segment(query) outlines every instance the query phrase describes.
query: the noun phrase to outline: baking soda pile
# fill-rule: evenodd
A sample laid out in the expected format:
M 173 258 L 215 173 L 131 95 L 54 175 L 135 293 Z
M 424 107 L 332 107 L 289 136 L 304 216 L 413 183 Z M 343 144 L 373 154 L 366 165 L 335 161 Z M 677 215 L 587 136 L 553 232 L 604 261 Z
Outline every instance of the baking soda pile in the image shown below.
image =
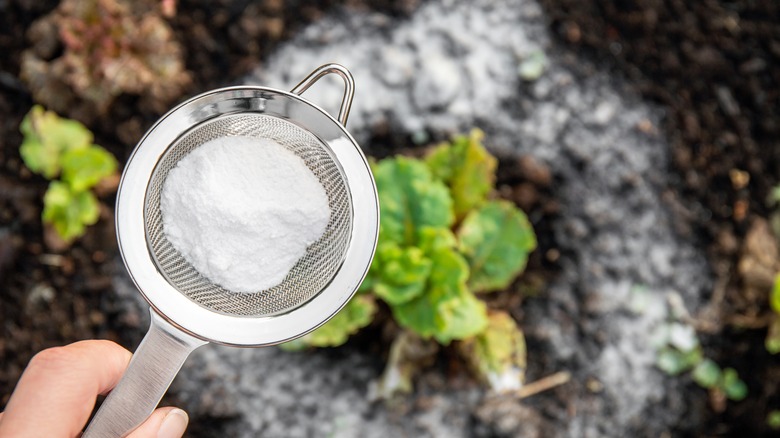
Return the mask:
M 247 137 L 223 137 L 206 142 L 182 159 L 170 171 L 162 189 L 161 209 L 165 235 L 174 247 L 203 276 L 230 291 L 247 293 L 268 289 L 281 283 L 290 270 L 306 252 L 308 246 L 321 238 L 331 217 L 327 197 L 321 184 L 302 159 L 272 140 Z

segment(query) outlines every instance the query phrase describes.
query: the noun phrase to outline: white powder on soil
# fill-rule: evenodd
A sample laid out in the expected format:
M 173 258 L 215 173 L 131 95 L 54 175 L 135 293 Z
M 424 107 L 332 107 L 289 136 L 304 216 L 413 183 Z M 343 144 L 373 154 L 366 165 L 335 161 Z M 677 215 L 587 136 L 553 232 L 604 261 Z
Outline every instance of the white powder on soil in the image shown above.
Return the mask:
M 279 284 L 306 251 L 307 247 L 323 235 L 330 217 L 327 197 L 323 187 L 302 159 L 274 141 L 249 137 L 223 137 L 204 143 L 181 160 L 170 171 L 162 189 L 161 208 L 165 235 L 171 243 L 196 270 L 211 281 L 231 291 L 248 293 L 270 288 Z

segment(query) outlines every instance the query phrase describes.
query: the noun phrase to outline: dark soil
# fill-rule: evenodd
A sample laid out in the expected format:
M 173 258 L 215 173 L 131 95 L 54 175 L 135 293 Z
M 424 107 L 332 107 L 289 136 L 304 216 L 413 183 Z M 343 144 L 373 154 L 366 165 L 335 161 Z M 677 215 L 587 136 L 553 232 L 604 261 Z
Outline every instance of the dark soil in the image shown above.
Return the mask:
M 722 435 L 766 435 L 765 415 L 771 409 L 780 409 L 780 388 L 766 382 L 778 382 L 780 367 L 763 349 L 763 329 L 737 330 L 722 323 L 735 314 L 767 312 L 766 304 L 745 298 L 735 268 L 742 242 L 754 216 L 767 217 L 766 196 L 780 178 L 780 88 L 780 5 L 770 0 L 737 2 L 658 0 L 630 2 L 599 0 L 543 0 L 558 36 L 574 50 L 583 51 L 630 79 L 646 96 L 668 107 L 667 131 L 674 148 L 674 164 L 680 181 L 671 182 L 687 205 L 677 208 L 692 237 L 709 245 L 712 266 L 725 287 L 723 296 L 713 302 L 720 317 L 709 342 L 710 353 L 727 365 L 736 367 L 750 387 L 750 397 L 713 416 L 704 433 Z M 139 321 L 122 320 L 110 289 L 113 263 L 117 253 L 113 225 L 113 195 L 104 196 L 101 221 L 67 252 L 57 252 L 46 245 L 40 219 L 41 201 L 48 182 L 26 171 L 17 152 L 22 139 L 17 126 L 33 103 L 29 92 L 18 79 L 20 54 L 29 43 L 22 36 L 32 22 L 56 6 L 57 1 L 0 1 L 0 127 L 0 325 L 0 406 L 4 406 L 25 365 L 37 350 L 90 338 L 108 338 L 135 349 Z M 179 0 L 177 15 L 170 19 L 178 38 L 185 46 L 187 67 L 194 77 L 187 95 L 234 83 L 280 42 L 339 2 L 327 2 L 266 0 L 261 2 L 217 0 Z M 527 279 L 512 287 L 531 292 L 553 272 L 558 255 L 545 225 L 558 209 L 550 193 L 551 177 L 534 163 L 503 158 L 499 170 L 500 193 L 527 210 L 539 236 L 540 248 L 530 260 Z M 142 133 L 160 116 L 128 95 L 117 100 L 107 113 L 89 125 L 97 141 L 124 162 Z M 400 16 L 416 8 L 417 0 L 397 1 L 371 1 L 371 7 Z M 373 144 L 380 156 L 396 150 L 404 141 L 380 130 Z M 495 301 L 511 300 L 519 294 L 496 294 Z M 347 6 L 366 9 L 365 2 L 352 0 Z M 737 171 L 747 172 L 750 181 L 744 185 Z
M 736 268 L 747 232 L 758 217 L 766 218 L 770 212 L 767 199 L 770 189 L 780 182 L 780 87 L 780 4 L 772 1 L 728 1 L 642 0 L 634 2 L 599 0 L 542 0 L 556 35 L 574 51 L 586 53 L 628 79 L 647 97 L 664 105 L 668 110 L 666 130 L 673 147 L 673 167 L 679 179 L 671 182 L 687 205 L 675 207 L 694 238 L 706 245 L 719 287 L 713 293 L 714 318 L 710 315 L 707 328 L 712 334 L 709 341 L 712 352 L 730 366 L 734 366 L 749 385 L 750 394 L 744 402 L 729 404 L 724 413 L 714 414 L 705 433 L 752 436 L 769 433 L 765 419 L 770 410 L 780 408 L 780 389 L 776 384 L 780 368 L 764 349 L 765 324 L 768 308 L 765 294 L 752 295 L 745 292 L 747 279 L 739 276 Z M 755 329 L 737 329 L 731 320 Z

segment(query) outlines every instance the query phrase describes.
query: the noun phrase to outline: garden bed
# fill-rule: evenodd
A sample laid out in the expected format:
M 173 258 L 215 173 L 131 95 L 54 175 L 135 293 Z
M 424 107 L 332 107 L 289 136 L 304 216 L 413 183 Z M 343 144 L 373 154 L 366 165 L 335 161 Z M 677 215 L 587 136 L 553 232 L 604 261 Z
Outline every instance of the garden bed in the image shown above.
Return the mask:
M 487 399 L 448 350 L 418 381 L 420 393 L 392 409 L 387 421 L 376 406 L 357 409 L 365 421 L 390 428 L 412 412 L 424 412 L 411 424 L 385 432 L 448 433 L 429 424 L 446 423 L 446 415 L 465 415 L 463 429 L 479 435 L 547 434 L 693 432 L 707 434 L 768 434 L 765 415 L 780 405 L 777 383 L 780 368 L 764 348 L 766 298 L 746 295 L 737 268 L 751 224 L 771 213 L 764 201 L 780 175 L 780 149 L 776 148 L 778 97 L 772 86 L 780 81 L 780 41 L 777 6 L 766 1 L 747 8 L 727 3 L 643 2 L 628 11 L 600 1 L 544 0 L 544 6 L 560 42 L 543 48 L 559 54 L 543 79 L 508 88 L 525 97 L 509 103 L 485 93 L 486 110 L 523 115 L 516 131 L 497 114 L 449 119 L 435 112 L 453 103 L 413 101 L 407 116 L 377 120 L 358 105 L 353 122 L 366 152 L 378 158 L 401 152 L 416 154 L 430 141 L 444 139 L 465 121 L 485 124 L 486 142 L 499 152 L 498 193 L 527 211 L 540 241 L 522 280 L 487 301 L 491 307 L 508 309 L 527 331 L 530 381 L 572 367 L 574 381 L 522 403 L 512 399 Z M 41 201 L 48 182 L 26 170 L 18 154 L 20 121 L 34 101 L 18 77 L 21 53 L 30 41 L 18 37 L 57 3 L 7 3 L 0 19 L 0 91 L 0 316 L 4 330 L 0 343 L 0 402 L 3 406 L 31 355 L 44 348 L 90 338 L 111 338 L 133 350 L 145 330 L 143 306 L 127 307 L 138 298 L 114 292 L 118 285 L 129 285 L 118 259 L 113 223 L 113 194 L 102 196 L 101 220 L 67 252 L 53 248 L 40 222 Z M 295 42 L 296 31 L 334 11 L 337 18 L 346 12 L 334 2 L 268 2 L 180 1 L 171 22 L 177 40 L 184 43 L 186 67 L 193 75 L 184 95 L 242 82 L 260 64 L 256 77 L 286 88 L 298 72 L 285 71 L 285 53 L 305 54 L 323 49 L 307 39 Z M 620 280 L 624 275 L 638 282 L 664 280 L 650 287 L 677 289 L 698 322 L 707 355 L 737 370 L 748 385 L 750 396 L 740 403 L 718 404 L 688 378 L 663 378 L 639 373 L 625 377 L 612 367 L 650 368 L 655 360 L 630 345 L 664 316 L 628 317 L 621 306 L 630 301 Z M 276 430 L 261 422 L 253 425 L 236 420 L 244 412 L 231 405 L 239 396 L 196 370 L 189 372 L 209 389 L 181 383 L 170 400 L 197 409 L 191 431 L 194 436 Z M 310 369 L 355 367 L 356 376 L 337 370 L 354 399 L 361 397 L 361 385 L 379 375 L 388 342 L 380 320 L 340 350 L 312 353 Z M 139 137 L 161 114 L 134 97 L 123 96 L 88 122 L 98 142 L 124 163 Z M 681 254 L 649 253 L 649 268 L 622 266 L 620 257 L 602 256 L 598 249 L 621 244 L 610 240 L 610 229 L 633 230 L 607 213 L 638 221 L 648 220 L 640 211 L 657 205 L 656 194 L 673 214 L 648 227 L 644 240 L 654 238 Z M 376 20 L 332 19 L 347 29 L 352 24 L 356 42 L 363 28 L 389 34 L 426 6 L 412 2 L 354 2 L 346 15 L 373 10 Z M 583 51 L 667 110 L 662 125 L 657 110 L 649 110 L 582 56 Z M 625 190 L 625 205 L 576 206 L 576 198 L 591 199 L 600 190 Z M 660 393 L 613 395 L 611 386 L 644 378 L 657 383 Z M 194 359 L 203 366 L 227 357 L 237 371 L 255 359 L 219 350 Z M 542 32 L 544 22 L 535 5 L 520 1 L 531 36 Z M 563 110 L 577 110 L 607 102 L 613 107 L 568 122 L 555 122 Z M 306 412 L 292 410 L 277 421 L 290 423 L 290 436 L 317 433 L 306 425 L 292 428 Z M 600 143 L 627 138 L 640 146 L 602 152 Z M 671 162 L 673 171 L 654 173 L 633 162 L 632 153 L 659 167 Z M 296 361 L 265 352 L 258 355 L 281 369 Z M 643 414 L 661 412 L 646 424 L 635 424 L 636 413 L 622 405 L 633 405 Z M 618 182 L 599 172 L 598 161 L 609 160 Z M 292 46 L 261 66 L 276 47 L 292 38 Z M 706 247 L 712 279 L 695 254 Z M 670 139 L 671 157 L 657 151 L 663 137 Z M 550 143 L 565 143 L 562 152 L 544 152 Z M 578 191 L 576 179 L 601 185 Z M 381 105 L 382 87 L 367 86 Z M 626 259 L 642 258 L 626 243 Z M 530 427 L 506 422 L 509 417 L 523 418 Z M 605 97 L 588 94 L 587 89 L 616 93 Z M 667 257 L 678 265 L 664 273 Z M 609 419 L 581 420 L 592 413 Z M 420 132 L 411 132 L 418 120 L 424 120 Z M 338 387 L 321 377 L 322 388 Z M 517 132 L 526 135 L 513 150 Z M 262 397 L 263 401 L 285 403 L 284 399 Z M 728 323 L 737 319 L 745 329 Z M 228 392 L 220 405 L 220 391 Z

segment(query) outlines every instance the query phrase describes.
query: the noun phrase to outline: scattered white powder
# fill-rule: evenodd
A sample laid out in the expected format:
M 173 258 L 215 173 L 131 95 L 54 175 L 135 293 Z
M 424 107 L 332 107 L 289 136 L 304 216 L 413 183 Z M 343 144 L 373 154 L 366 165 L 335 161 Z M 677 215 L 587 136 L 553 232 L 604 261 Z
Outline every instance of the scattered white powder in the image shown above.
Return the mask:
M 323 187 L 302 159 L 274 141 L 249 137 L 223 137 L 204 143 L 181 160 L 170 171 L 162 189 L 161 208 L 165 234 L 169 241 L 196 270 L 214 283 L 234 292 L 254 292 L 278 285 L 306 251 L 307 247 L 323 235 L 330 216 L 327 197 Z

